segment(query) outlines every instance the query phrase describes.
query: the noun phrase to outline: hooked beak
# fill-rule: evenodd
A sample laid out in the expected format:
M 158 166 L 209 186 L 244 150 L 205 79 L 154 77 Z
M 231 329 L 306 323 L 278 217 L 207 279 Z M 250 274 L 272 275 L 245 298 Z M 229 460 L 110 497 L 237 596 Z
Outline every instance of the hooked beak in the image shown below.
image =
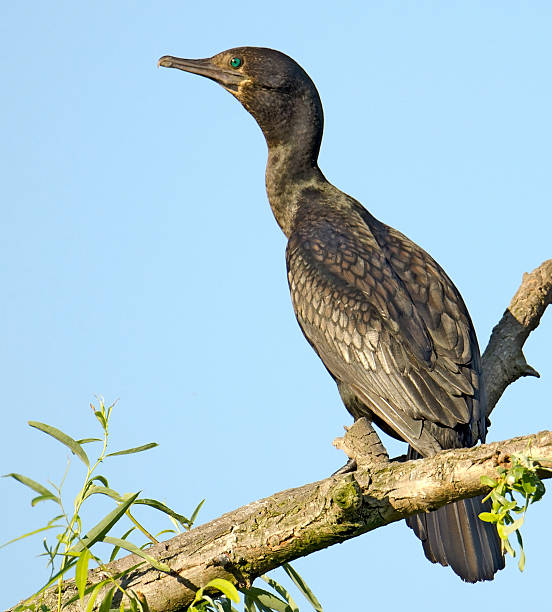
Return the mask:
M 203 76 L 215 81 L 228 90 L 233 93 L 237 93 L 239 84 L 245 80 L 243 75 L 229 69 L 222 68 L 214 64 L 211 58 L 201 59 L 186 59 L 169 56 L 164 56 L 159 59 L 158 63 L 158 67 L 176 68 L 184 71 Z

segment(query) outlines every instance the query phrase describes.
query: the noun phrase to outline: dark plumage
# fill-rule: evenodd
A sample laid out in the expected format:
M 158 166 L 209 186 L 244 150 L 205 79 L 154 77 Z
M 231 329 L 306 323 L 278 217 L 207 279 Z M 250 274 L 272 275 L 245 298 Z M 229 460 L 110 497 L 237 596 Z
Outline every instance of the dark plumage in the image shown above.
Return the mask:
M 355 419 L 365 415 L 390 434 L 409 443 L 411 458 L 430 456 L 444 449 L 471 446 L 486 438 L 485 397 L 480 383 L 481 363 L 475 331 L 462 298 L 444 271 L 425 251 L 396 230 L 378 221 L 355 200 L 329 183 L 316 165 L 324 126 L 322 106 L 314 84 L 298 63 L 280 52 L 263 48 L 239 47 L 202 60 L 187 60 L 166 56 L 158 63 L 209 77 L 231 92 L 257 120 L 269 145 L 265 185 L 275 218 L 289 240 L 286 254 L 289 284 L 294 310 L 303 333 L 337 383 L 343 402 Z M 407 520 L 423 543 L 425 554 L 432 561 L 449 566 L 466 581 L 490 580 L 505 565 L 495 527 L 476 518 L 483 508 L 480 498 L 450 504 L 434 512 Z

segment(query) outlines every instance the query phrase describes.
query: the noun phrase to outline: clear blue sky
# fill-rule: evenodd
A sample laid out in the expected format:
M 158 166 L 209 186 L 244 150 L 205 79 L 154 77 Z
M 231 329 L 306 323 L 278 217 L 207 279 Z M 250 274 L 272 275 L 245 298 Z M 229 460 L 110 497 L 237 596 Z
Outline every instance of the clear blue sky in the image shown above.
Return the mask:
M 327 125 L 319 165 L 332 182 L 364 203 L 374 215 L 415 239 L 443 265 L 466 298 L 482 347 L 525 273 L 551 256 L 551 113 L 552 5 L 548 2 L 342 2 L 195 2 L 3 2 L 0 8 L 2 146 L 0 152 L 2 299 L 2 435 L 0 473 L 19 471 L 41 481 L 59 480 L 65 467 L 66 451 L 25 424 L 31 419 L 58 425 L 76 438 L 96 434 L 87 406 L 96 394 L 120 401 L 114 419 L 113 450 L 155 440 L 162 446 L 138 457 L 121 457 L 105 470 L 115 488 L 159 498 L 186 514 L 205 496 L 202 522 L 271 493 L 326 477 L 345 461 L 330 443 L 350 420 L 326 371 L 303 338 L 292 314 L 285 275 L 284 240 L 269 209 L 264 189 L 265 144 L 256 123 L 230 95 L 209 80 L 155 67 L 158 56 L 203 57 L 242 43 L 277 48 L 296 58 L 315 80 L 324 104 Z M 450 571 L 426 562 L 418 541 L 401 522 L 295 563 L 329 611 L 368 609 L 456 611 L 477 600 L 477 606 L 538 604 L 549 573 L 550 497 L 531 509 L 524 533 L 528 560 L 524 575 L 511 560 L 492 584 L 465 585 Z M 543 378 L 522 380 L 508 390 L 494 414 L 490 441 L 550 428 L 552 318 L 549 312 L 526 346 L 526 356 Z M 2 609 L 30 593 L 46 576 L 38 539 L 0 550 Z M 1 481 L 1 542 L 42 523 L 52 507 L 30 508 L 30 492 L 10 479 Z M 152 516 L 153 530 L 168 526 L 161 518 Z

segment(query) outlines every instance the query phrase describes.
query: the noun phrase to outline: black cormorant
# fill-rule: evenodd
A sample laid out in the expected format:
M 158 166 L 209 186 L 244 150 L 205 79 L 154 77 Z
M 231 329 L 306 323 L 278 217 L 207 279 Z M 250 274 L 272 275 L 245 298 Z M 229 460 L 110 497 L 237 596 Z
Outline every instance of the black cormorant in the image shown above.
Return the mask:
M 355 419 L 366 416 L 388 433 L 409 443 L 409 457 L 431 456 L 443 449 L 473 446 L 486 435 L 486 400 L 481 384 L 481 360 L 476 335 L 463 299 L 443 269 L 420 247 L 399 232 L 374 218 L 361 204 L 329 183 L 318 167 L 317 160 L 323 132 L 323 110 L 317 90 L 308 75 L 294 60 L 277 50 L 239 46 L 206 59 L 188 60 L 165 55 L 159 61 L 160 66 L 176 68 L 213 79 L 236 97 L 258 122 L 268 145 L 266 188 L 275 218 L 288 239 L 286 255 L 289 284 L 294 310 L 302 331 L 335 380 L 346 407 Z M 479 520 L 478 515 L 484 508 L 480 497 L 454 503 L 406 520 L 421 540 L 428 560 L 450 566 L 466 582 L 490 580 L 505 563 L 495 526 Z

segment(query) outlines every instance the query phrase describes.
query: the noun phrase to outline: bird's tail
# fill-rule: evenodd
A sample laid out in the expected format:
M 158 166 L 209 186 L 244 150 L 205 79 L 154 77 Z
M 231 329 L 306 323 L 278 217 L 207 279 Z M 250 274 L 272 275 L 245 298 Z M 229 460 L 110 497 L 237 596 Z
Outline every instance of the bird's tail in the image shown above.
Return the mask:
M 465 581 L 471 583 L 493 579 L 495 573 L 504 568 L 505 562 L 495 525 L 483 521 L 478 517 L 479 513 L 490 510 L 490 504 L 483 502 L 481 496 L 449 504 L 429 513 L 415 515 L 405 520 L 422 542 L 425 555 L 431 562 L 448 566 Z

